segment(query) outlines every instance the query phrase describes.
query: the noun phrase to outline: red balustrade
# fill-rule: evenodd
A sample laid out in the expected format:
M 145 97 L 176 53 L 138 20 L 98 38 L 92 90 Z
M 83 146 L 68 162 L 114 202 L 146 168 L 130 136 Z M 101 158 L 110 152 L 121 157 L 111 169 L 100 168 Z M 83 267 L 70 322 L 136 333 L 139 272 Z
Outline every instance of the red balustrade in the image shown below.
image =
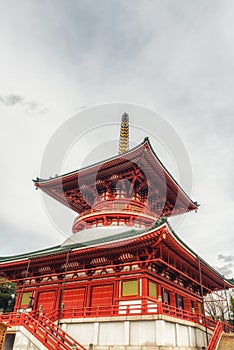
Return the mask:
M 207 350 L 216 350 L 220 340 L 221 336 L 224 331 L 222 322 L 218 322 L 214 330 L 213 334 L 207 347 Z
M 4 314 L 0 316 L 0 320 L 5 323 L 9 326 L 23 326 L 41 342 L 47 349 L 52 350 L 70 350 L 71 348 L 79 350 L 87 350 L 68 334 L 59 327 L 54 324 L 51 320 L 44 316 L 38 316 L 37 320 L 28 313 L 11 313 L 9 314 Z
M 216 326 L 214 329 L 214 331 L 209 343 L 207 347 L 207 350 L 216 350 L 220 341 L 221 337 L 223 333 L 229 333 L 234 332 L 234 327 L 230 325 L 223 322 L 217 322 Z
M 49 349 L 53 349 L 70 350 L 72 346 L 76 346 L 76 349 L 85 350 L 83 346 L 77 342 L 59 327 L 54 324 L 55 321 L 69 318 L 72 319 L 79 318 L 125 316 L 143 315 L 152 314 L 162 314 L 179 319 L 183 319 L 189 321 L 202 325 L 213 332 L 213 335 L 208 346 L 207 350 L 215 350 L 218 343 L 223 332 L 234 332 L 234 327 L 231 326 L 222 322 L 218 322 L 209 318 L 204 317 L 204 315 L 181 309 L 165 303 L 152 301 L 151 299 L 143 298 L 141 300 L 137 300 L 138 304 L 134 303 L 101 306 L 77 308 L 63 308 L 60 310 L 55 310 L 45 316 L 41 315 L 37 312 L 27 313 L 13 313 L 0 315 L 0 321 L 4 322 L 11 326 L 18 325 L 22 325 L 36 337 Z
M 189 321 L 202 325 L 213 331 L 216 326 L 217 322 L 213 320 L 206 318 L 201 314 L 181 309 L 165 303 L 153 301 L 147 298 L 143 298 L 138 300 L 138 304 L 135 303 L 111 305 L 91 307 L 74 308 L 64 308 L 59 311 L 55 310 L 45 316 L 54 321 L 58 319 L 88 318 L 93 317 L 101 317 L 124 316 L 142 315 L 153 314 L 161 314 L 169 316 L 175 318 L 183 319 Z

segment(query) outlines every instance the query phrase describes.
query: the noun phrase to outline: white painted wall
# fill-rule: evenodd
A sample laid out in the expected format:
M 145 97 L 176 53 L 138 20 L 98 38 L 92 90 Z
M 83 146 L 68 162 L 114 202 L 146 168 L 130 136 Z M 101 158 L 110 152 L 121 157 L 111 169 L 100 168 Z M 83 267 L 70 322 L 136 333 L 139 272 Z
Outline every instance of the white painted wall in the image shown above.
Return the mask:
M 172 349 L 200 349 L 206 345 L 206 336 L 204 327 L 182 320 L 178 320 L 165 316 L 157 317 L 157 319 L 152 315 L 151 317 L 137 316 L 129 316 L 123 317 L 95 319 L 95 320 L 90 319 L 80 320 L 71 320 L 63 324 L 63 329 L 70 334 L 82 344 L 86 346 L 91 343 L 95 345 L 94 349 L 109 350 L 114 346 L 118 349 L 118 345 L 122 349 L 137 349 L 146 348 L 151 349 L 158 346 Z
M 89 343 L 94 344 L 94 350 L 173 350 L 201 350 L 206 344 L 206 335 L 204 327 L 182 320 L 178 320 L 165 316 L 160 315 L 142 316 L 130 316 L 111 318 L 86 319 L 68 320 L 63 320 L 62 328 L 80 343 L 88 348 Z M 13 350 L 48 350 L 33 336 L 23 327 L 15 327 L 16 335 Z
M 129 324 L 130 326 L 130 342 L 128 345 L 132 344 L 136 345 L 140 345 L 155 346 L 156 342 L 155 322 L 152 322 L 151 320 L 148 320 L 144 321 L 134 321 Z
M 28 331 L 23 327 L 21 326 L 17 326 L 19 327 L 13 327 L 12 326 L 11 331 L 15 329 L 16 330 L 16 334 L 14 343 L 13 350 L 49 350 L 44 346 L 43 346 L 37 338 L 36 338 Z

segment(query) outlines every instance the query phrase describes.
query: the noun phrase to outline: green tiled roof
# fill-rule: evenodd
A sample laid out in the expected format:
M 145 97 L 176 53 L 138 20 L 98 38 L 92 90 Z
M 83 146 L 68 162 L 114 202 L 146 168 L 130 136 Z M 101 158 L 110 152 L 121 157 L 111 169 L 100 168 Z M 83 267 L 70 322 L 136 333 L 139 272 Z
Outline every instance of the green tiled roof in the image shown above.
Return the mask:
M 123 239 L 125 239 L 140 235 L 148 232 L 155 228 L 159 227 L 161 225 L 165 222 L 167 222 L 166 218 L 163 217 L 155 222 L 154 226 L 148 230 L 142 229 L 144 230 L 136 230 L 134 229 L 116 234 L 104 237 L 91 240 L 81 243 L 77 243 L 64 246 L 60 245 L 55 246 L 48 248 L 22 254 L 18 255 L 8 256 L 4 257 L 0 257 L 0 263 L 17 260 L 21 260 L 30 258 L 34 258 L 45 255 L 60 253 L 79 248 L 83 248 L 107 243 Z
M 234 278 L 230 279 L 227 279 L 228 282 L 234 286 Z
M 79 248 L 83 248 L 107 243 L 136 236 L 137 236 L 144 233 L 149 231 L 143 230 L 134 230 L 134 229 L 106 237 L 99 238 L 82 243 L 78 243 L 72 244 L 65 246 L 59 245 L 52 247 L 40 250 L 12 256 L 0 257 L 0 263 L 17 260 L 21 260 L 30 258 L 34 258 L 45 255 L 60 253 Z M 161 222 L 162 221 L 158 222 L 156 226 L 159 226 L 163 223 Z
M 54 246 L 52 247 L 18 255 L 2 257 L 0 257 L 0 264 L 14 261 L 27 259 L 31 259 L 44 256 L 57 254 L 70 251 L 76 249 L 95 246 L 126 239 L 139 236 L 143 234 L 151 231 L 155 228 L 157 228 L 166 223 L 171 231 L 175 239 L 178 240 L 179 244 L 189 251 L 192 255 L 196 257 L 196 259 L 200 260 L 203 265 L 207 267 L 211 270 L 221 279 L 223 279 L 230 284 L 234 286 L 234 279 L 226 279 L 217 271 L 204 260 L 200 257 L 180 239 L 171 227 L 166 218 L 162 217 L 161 219 L 156 221 L 154 225 L 148 230 L 139 230 L 133 229 L 131 230 L 100 238 L 94 239 L 81 243 L 70 244 L 65 246 L 61 245 Z

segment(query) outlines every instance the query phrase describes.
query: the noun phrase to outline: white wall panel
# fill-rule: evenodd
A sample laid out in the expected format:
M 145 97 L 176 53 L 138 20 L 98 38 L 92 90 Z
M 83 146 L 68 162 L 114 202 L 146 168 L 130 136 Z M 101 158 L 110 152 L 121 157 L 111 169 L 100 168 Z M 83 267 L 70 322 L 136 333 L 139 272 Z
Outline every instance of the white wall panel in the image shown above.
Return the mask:
M 155 346 L 156 339 L 155 334 L 155 322 L 153 321 L 145 321 L 141 320 L 143 321 L 131 322 L 130 325 L 130 343 L 136 345 L 151 345 Z

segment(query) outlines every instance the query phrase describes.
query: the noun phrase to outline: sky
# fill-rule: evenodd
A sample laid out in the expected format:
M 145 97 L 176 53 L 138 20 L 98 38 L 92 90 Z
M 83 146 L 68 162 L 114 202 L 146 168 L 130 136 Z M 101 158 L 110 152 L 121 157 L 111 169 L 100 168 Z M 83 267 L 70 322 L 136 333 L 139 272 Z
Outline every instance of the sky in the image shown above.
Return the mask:
M 11 255 L 44 248 L 62 243 L 70 234 L 74 214 L 60 204 L 56 205 L 62 216 L 66 217 L 63 229 L 59 229 L 51 219 L 48 206 L 39 191 L 35 191 L 31 180 L 41 175 L 41 165 L 51 140 L 56 136 L 57 130 L 67 126 L 72 118 L 76 115 L 76 130 L 68 129 L 71 138 L 67 153 L 62 158 L 64 172 L 77 169 L 84 164 L 117 154 L 118 122 L 123 112 L 129 112 L 132 146 L 143 141 L 145 131 L 151 133 L 150 138 L 157 154 L 176 178 L 182 168 L 176 171 L 179 154 L 174 157 L 169 130 L 173 130 L 175 138 L 181 140 L 189 158 L 188 168 L 193 172 L 191 176 L 179 179 L 182 187 L 186 189 L 192 184 L 191 197 L 200 204 L 198 213 L 191 213 L 175 224 L 177 234 L 198 254 L 228 278 L 234 277 L 234 157 L 233 153 L 234 143 L 234 46 L 233 1 L 222 0 L 172 1 L 126 0 L 72 1 L 58 0 L 28 1 L 9 1 L 0 1 L 0 106 L 1 126 L 0 131 L 1 153 L 0 256 Z M 165 121 L 167 128 L 162 131 L 156 124 L 151 128 L 151 114 L 153 110 Z M 61 160 L 59 148 L 54 151 L 54 160 Z M 52 161 L 49 167 L 52 177 L 56 172 Z M 76 134 L 76 143 L 72 143 L 72 133 Z M 103 115 L 107 126 L 101 122 Z

